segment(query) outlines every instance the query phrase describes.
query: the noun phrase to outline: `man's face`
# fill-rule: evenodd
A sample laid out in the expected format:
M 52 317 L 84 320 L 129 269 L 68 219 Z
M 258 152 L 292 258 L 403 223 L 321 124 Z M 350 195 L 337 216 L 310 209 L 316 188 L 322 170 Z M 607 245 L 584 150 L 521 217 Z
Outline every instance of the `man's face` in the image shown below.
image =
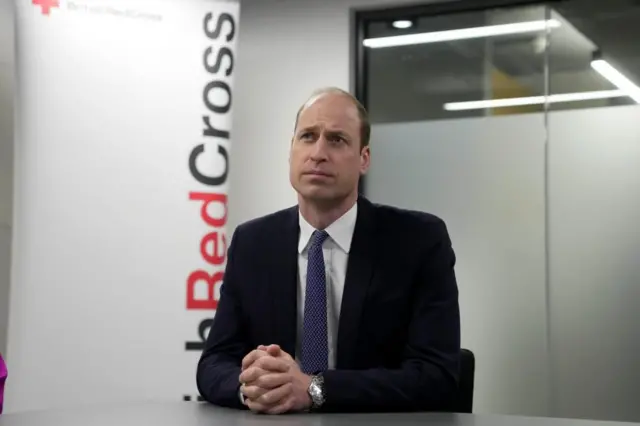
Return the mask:
M 356 106 L 345 95 L 329 93 L 310 100 L 300 113 L 292 142 L 290 154 L 290 181 L 295 190 L 304 198 L 329 204 L 340 201 L 357 191 L 359 177 L 367 171 L 370 162 L 369 147 L 360 148 L 360 121 Z

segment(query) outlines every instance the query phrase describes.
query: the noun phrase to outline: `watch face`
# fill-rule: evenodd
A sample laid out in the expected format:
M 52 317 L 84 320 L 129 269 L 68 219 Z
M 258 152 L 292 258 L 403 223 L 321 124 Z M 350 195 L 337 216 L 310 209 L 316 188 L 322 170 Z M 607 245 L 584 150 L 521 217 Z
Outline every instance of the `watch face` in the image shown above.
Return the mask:
M 319 386 L 315 383 L 312 382 L 310 386 L 310 392 L 313 399 L 314 397 L 314 399 L 320 396 L 321 395 L 321 391 Z
M 314 408 L 318 408 L 320 406 L 324 403 L 324 397 L 322 388 L 316 380 L 312 380 L 308 390 L 313 404 Z

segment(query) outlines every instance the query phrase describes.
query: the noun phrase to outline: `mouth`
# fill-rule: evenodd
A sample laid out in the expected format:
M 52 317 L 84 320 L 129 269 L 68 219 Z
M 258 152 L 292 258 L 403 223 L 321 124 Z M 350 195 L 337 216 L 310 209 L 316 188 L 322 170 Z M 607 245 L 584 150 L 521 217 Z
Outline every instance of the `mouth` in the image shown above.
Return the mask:
M 319 177 L 331 177 L 332 175 L 326 172 L 325 172 L 317 170 L 313 171 L 310 171 L 302 173 L 305 175 Z

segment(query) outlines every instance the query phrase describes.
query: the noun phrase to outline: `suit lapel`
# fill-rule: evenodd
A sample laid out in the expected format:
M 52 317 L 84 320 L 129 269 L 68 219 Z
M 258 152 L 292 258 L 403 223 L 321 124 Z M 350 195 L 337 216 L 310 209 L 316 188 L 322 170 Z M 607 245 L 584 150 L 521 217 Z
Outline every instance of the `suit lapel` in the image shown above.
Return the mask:
M 336 367 L 340 369 L 351 368 L 357 342 L 357 333 L 360 323 L 362 311 L 368 289 L 372 279 L 374 259 L 374 233 L 375 229 L 374 216 L 374 207 L 369 201 L 361 197 L 358 201 L 358 214 L 348 261 L 344 290 L 340 313 L 338 334 L 337 357 Z
M 277 343 L 291 356 L 295 356 L 297 316 L 297 266 L 299 229 L 297 208 L 292 208 L 287 211 L 287 216 L 283 224 L 284 226 L 274 230 L 272 237 L 276 241 L 280 240 L 282 244 L 274 244 L 278 248 L 272 252 L 269 279 L 271 294 L 271 308 L 270 313 L 275 319 L 273 333 L 275 340 L 264 344 Z

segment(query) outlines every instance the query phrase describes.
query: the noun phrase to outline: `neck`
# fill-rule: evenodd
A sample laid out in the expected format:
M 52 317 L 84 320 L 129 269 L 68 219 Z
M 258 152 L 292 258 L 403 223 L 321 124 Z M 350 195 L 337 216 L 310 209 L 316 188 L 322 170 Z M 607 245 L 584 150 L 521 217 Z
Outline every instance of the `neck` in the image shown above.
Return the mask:
M 337 202 L 324 203 L 313 200 L 306 199 L 298 194 L 298 201 L 300 213 L 308 223 L 316 229 L 321 230 L 325 229 L 342 216 L 354 206 L 358 198 L 357 190 L 347 197 Z

